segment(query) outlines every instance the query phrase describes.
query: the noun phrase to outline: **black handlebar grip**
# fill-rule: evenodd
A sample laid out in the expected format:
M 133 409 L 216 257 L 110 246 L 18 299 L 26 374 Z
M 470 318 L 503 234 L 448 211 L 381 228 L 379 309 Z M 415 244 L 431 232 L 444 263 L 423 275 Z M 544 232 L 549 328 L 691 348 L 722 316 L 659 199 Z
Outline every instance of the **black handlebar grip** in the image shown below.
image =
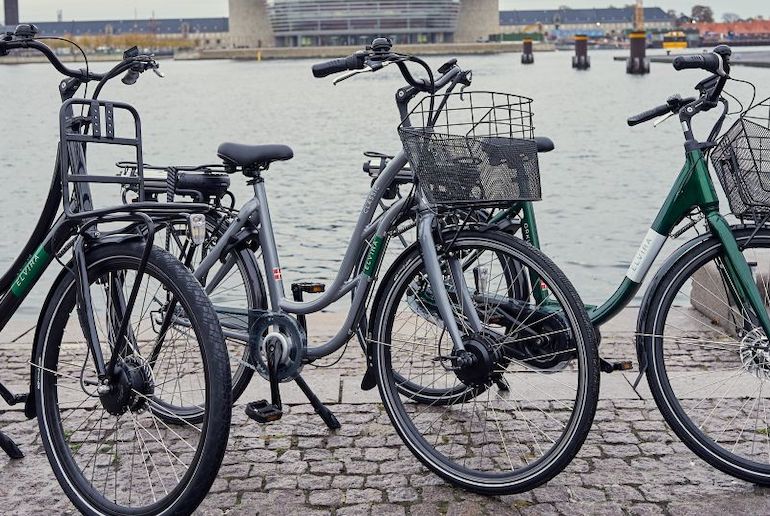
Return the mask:
M 672 108 L 669 104 L 665 104 L 631 117 L 627 121 L 628 125 L 632 127 L 667 114 L 671 112 Z
M 673 66 L 676 70 L 693 69 L 700 69 L 714 73 L 718 73 L 722 65 L 721 57 L 713 53 L 709 53 L 707 54 L 691 55 L 677 56 L 673 61 Z
M 364 68 L 364 61 L 363 57 L 356 54 L 343 58 L 334 59 L 326 62 L 313 65 L 312 69 L 314 77 L 319 78 L 326 77 L 333 74 L 350 70 L 358 70 Z
M 122 82 L 127 85 L 132 85 L 136 83 L 141 73 L 130 68 L 126 73 L 122 79 Z

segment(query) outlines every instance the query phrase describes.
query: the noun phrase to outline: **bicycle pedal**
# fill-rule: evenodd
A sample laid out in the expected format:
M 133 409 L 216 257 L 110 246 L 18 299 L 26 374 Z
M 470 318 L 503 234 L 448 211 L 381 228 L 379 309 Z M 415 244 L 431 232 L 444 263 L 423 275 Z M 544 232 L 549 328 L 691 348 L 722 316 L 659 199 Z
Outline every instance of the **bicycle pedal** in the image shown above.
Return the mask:
M 260 401 L 251 402 L 246 405 L 245 411 L 247 416 L 251 419 L 261 424 L 266 424 L 280 420 L 283 414 L 282 409 L 270 403 L 266 400 L 258 400 Z
M 632 361 L 626 361 L 610 362 L 604 359 L 600 359 L 600 367 L 602 372 L 606 373 L 610 373 L 618 371 L 627 371 L 633 369 L 633 365 Z
M 325 285 L 321 283 L 295 283 L 291 285 L 292 292 L 301 292 L 305 293 L 316 294 L 325 292 Z

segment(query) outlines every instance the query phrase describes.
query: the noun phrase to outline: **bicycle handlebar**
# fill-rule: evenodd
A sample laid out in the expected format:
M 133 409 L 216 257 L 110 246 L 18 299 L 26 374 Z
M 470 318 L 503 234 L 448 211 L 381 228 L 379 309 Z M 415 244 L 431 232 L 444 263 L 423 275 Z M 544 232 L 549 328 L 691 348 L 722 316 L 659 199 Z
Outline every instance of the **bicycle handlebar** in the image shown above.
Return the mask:
M 6 34 L 0 37 L 0 55 L 7 55 L 10 51 L 20 49 L 29 49 L 37 51 L 44 55 L 57 71 L 82 83 L 93 81 L 99 82 L 92 98 L 97 98 L 105 83 L 122 73 L 126 72 L 122 82 L 128 86 L 136 83 L 140 75 L 147 70 L 154 70 L 158 76 L 163 76 L 157 71 L 158 66 L 152 55 L 144 55 L 139 53 L 138 49 L 134 47 L 126 51 L 121 62 L 106 73 L 96 73 L 81 69 L 75 70 L 68 67 L 60 60 L 50 47 L 35 38 L 39 30 L 33 25 L 22 24 L 18 26 L 15 32 Z
M 670 113 L 672 108 L 668 104 L 664 104 L 628 118 L 627 124 L 632 127 Z
M 336 79 L 335 84 L 352 76 L 359 72 L 372 72 L 380 70 L 386 66 L 393 63 L 397 65 L 403 77 L 410 86 L 421 92 L 434 93 L 448 84 L 459 74 L 463 72 L 457 65 L 455 60 L 450 61 L 439 69 L 441 75 L 438 79 L 434 79 L 432 70 L 425 62 L 414 56 L 400 54 L 391 52 L 392 44 L 387 38 L 377 38 L 364 50 L 360 50 L 349 56 L 331 60 L 313 65 L 312 70 L 314 77 L 323 78 L 333 74 L 349 71 L 354 73 Z M 409 60 L 425 68 L 429 76 L 428 80 L 415 78 L 406 65 Z M 467 72 L 466 83 L 470 82 L 470 72 Z
M 102 80 L 105 75 L 81 70 L 75 70 L 68 67 L 58 58 L 51 48 L 38 40 L 26 39 L 9 39 L 0 40 L 0 55 L 6 55 L 10 50 L 25 49 L 32 49 L 42 53 L 57 70 L 64 75 L 70 77 L 75 78 L 84 82 Z M 5 38 L 10 37 L 7 34 Z
M 628 118 L 627 124 L 632 127 L 671 113 L 677 114 L 684 106 L 686 106 L 698 100 L 694 97 L 690 97 L 683 99 L 678 95 L 674 95 L 668 99 L 666 104 L 658 106 L 654 108 Z
M 346 71 L 361 70 L 365 68 L 366 54 L 362 51 L 344 58 L 340 58 L 313 65 L 312 69 L 314 77 L 319 78 L 323 78 L 333 74 Z
M 718 73 L 722 66 L 722 61 L 721 57 L 715 54 L 705 54 L 703 55 L 687 55 L 677 56 L 672 63 L 675 70 L 679 71 L 687 69 L 700 69 L 708 71 L 712 73 Z
M 729 78 L 731 49 L 726 45 L 720 45 L 711 52 L 704 54 L 677 56 L 673 61 L 673 66 L 676 70 L 699 69 L 710 72 L 714 74 L 701 82 L 695 88 L 701 93 L 699 98 L 692 97 L 683 99 L 677 95 L 669 98 L 666 103 L 634 116 L 627 119 L 628 126 L 634 126 L 671 113 L 690 119 L 698 113 L 707 111 L 717 106 L 726 83 Z

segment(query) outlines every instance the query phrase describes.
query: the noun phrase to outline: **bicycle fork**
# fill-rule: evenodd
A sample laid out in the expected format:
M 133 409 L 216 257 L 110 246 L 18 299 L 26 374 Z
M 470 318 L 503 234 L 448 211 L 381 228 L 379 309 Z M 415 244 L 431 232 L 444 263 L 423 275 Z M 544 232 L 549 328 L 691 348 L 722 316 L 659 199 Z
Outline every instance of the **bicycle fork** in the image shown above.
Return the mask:
M 106 280 L 109 291 L 110 305 L 108 315 L 112 321 L 108 330 L 108 337 L 112 337 L 110 358 L 106 360 L 102 350 L 100 339 L 96 327 L 95 316 L 88 275 L 88 268 L 85 247 L 88 232 L 98 221 L 91 221 L 81 229 L 81 234 L 76 237 L 73 245 L 74 271 L 76 278 L 76 303 L 79 322 L 84 332 L 84 337 L 92 355 L 98 379 L 100 393 L 109 391 L 111 378 L 120 357 L 127 346 L 133 348 L 133 333 L 130 329 L 130 318 L 137 299 L 154 241 L 155 225 L 150 217 L 142 213 L 138 213 L 129 218 L 140 218 L 145 227 L 145 248 L 128 299 L 124 295 L 122 287 L 126 276 L 117 277 L 111 276 Z M 105 217 L 102 221 L 124 220 L 125 216 Z M 173 300 L 164 319 L 170 319 L 169 314 L 174 308 Z M 159 351 L 159 341 L 151 355 L 155 358 Z M 163 328 L 167 330 L 168 322 L 164 320 Z
M 753 276 L 751 269 L 736 240 L 728 223 L 717 211 L 707 213 L 706 219 L 712 232 L 720 241 L 724 249 L 725 258 L 724 262 L 727 274 L 731 284 L 725 287 L 733 286 L 737 299 L 747 302 L 757 316 L 758 321 L 766 336 L 770 338 L 770 320 L 763 300 Z
M 436 306 L 445 328 L 453 343 L 453 351 L 458 353 L 465 350 L 462 333 L 458 324 L 458 316 L 463 316 L 468 327 L 473 333 L 482 331 L 482 325 L 465 280 L 461 258 L 453 254 L 452 249 L 444 249 L 450 274 L 458 299 L 462 313 L 457 315 L 452 306 L 437 250 L 437 244 L 434 234 L 436 219 L 435 213 L 429 212 L 423 212 L 418 227 L 418 238 L 428 281 L 430 285 Z

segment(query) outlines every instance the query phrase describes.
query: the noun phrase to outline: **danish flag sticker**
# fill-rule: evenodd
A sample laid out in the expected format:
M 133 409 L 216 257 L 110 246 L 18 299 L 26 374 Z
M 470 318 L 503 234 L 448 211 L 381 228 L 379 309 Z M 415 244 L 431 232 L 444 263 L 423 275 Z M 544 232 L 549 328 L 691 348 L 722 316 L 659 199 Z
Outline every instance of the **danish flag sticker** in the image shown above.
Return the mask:
M 282 272 L 280 268 L 274 268 L 273 271 L 273 276 L 276 281 L 278 281 L 282 280 Z

